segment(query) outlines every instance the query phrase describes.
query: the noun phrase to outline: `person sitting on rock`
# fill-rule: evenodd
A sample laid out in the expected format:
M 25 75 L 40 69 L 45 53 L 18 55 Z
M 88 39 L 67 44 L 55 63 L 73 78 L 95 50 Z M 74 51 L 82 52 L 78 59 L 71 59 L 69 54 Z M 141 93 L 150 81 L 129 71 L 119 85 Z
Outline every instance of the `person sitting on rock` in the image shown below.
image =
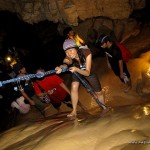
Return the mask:
M 18 98 L 22 96 L 23 96 L 28 103 L 32 106 L 35 106 L 36 109 L 40 111 L 40 112 L 44 117 L 44 113 L 45 105 L 40 101 L 39 97 L 36 96 L 34 91 L 31 79 L 24 79 L 26 80 L 17 81 L 14 88 L 15 88 L 15 89 L 18 94 Z M 17 63 L 13 65 L 13 69 L 17 76 L 18 77 L 22 77 L 26 75 L 27 75 L 26 69 L 21 63 Z
M 55 109 L 59 112 L 61 111 L 60 108 L 61 104 L 63 103 L 67 105 L 68 107 L 72 108 L 72 104 L 70 103 L 71 101 L 70 92 L 66 85 L 64 83 L 63 79 L 56 75 L 48 75 L 41 78 L 36 78 L 34 82 L 33 80 L 33 85 L 36 95 L 40 97 L 44 103 L 48 103 L 52 104 Z M 38 68 L 36 71 L 36 73 L 41 72 L 45 72 L 45 70 L 41 68 Z M 48 95 L 48 98 L 44 99 L 46 95 Z

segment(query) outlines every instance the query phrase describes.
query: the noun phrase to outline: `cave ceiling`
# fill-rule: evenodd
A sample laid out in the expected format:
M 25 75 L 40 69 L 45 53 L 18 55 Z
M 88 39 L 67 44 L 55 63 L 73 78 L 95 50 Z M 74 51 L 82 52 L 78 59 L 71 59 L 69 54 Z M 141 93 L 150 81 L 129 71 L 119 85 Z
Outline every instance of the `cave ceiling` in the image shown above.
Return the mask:
M 12 12 L 16 13 L 22 20 L 31 24 L 39 22 L 44 20 L 48 20 L 56 23 L 57 22 L 65 23 L 70 25 L 74 25 L 74 26 L 78 25 L 80 19 L 81 20 L 83 21 L 87 19 L 100 16 L 107 17 L 113 19 L 125 19 L 129 17 L 131 13 L 135 10 L 141 9 L 145 7 L 145 0 L 92 0 L 0 0 L 0 11 L 6 10 Z

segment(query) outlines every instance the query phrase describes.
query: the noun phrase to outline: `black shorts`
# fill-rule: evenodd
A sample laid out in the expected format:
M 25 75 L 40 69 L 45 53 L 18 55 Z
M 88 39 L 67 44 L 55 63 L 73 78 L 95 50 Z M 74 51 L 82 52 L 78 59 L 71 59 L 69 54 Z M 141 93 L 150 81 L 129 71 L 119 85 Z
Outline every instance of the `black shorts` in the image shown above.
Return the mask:
M 83 76 L 79 74 L 78 74 L 85 82 L 86 80 L 86 84 L 87 82 L 89 86 L 96 92 L 100 92 L 102 90 L 100 82 L 97 75 L 93 73 L 94 74 L 92 74 L 89 76 Z M 72 81 L 75 81 L 80 82 L 76 75 L 74 74 L 72 74 Z

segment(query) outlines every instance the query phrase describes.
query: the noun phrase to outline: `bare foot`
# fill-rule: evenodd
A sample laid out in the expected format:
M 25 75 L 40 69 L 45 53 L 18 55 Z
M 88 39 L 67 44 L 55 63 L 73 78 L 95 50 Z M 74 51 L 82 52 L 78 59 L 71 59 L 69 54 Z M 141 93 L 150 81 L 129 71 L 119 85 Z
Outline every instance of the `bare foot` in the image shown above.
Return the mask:
M 102 117 L 103 116 L 113 108 L 109 107 L 105 108 L 107 109 L 103 109 L 100 115 Z
M 102 88 L 102 91 L 105 92 L 103 93 L 108 92 L 109 88 L 109 86 L 106 86 Z
M 76 114 L 72 112 L 66 116 L 71 119 L 75 119 L 76 118 Z

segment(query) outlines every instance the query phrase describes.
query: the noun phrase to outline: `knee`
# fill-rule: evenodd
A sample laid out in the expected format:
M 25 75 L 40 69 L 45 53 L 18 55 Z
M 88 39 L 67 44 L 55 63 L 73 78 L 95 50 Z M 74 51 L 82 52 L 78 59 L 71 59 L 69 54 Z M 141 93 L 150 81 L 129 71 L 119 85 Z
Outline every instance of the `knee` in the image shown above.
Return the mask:
M 71 90 L 72 91 L 78 91 L 79 85 L 78 83 L 72 83 Z

